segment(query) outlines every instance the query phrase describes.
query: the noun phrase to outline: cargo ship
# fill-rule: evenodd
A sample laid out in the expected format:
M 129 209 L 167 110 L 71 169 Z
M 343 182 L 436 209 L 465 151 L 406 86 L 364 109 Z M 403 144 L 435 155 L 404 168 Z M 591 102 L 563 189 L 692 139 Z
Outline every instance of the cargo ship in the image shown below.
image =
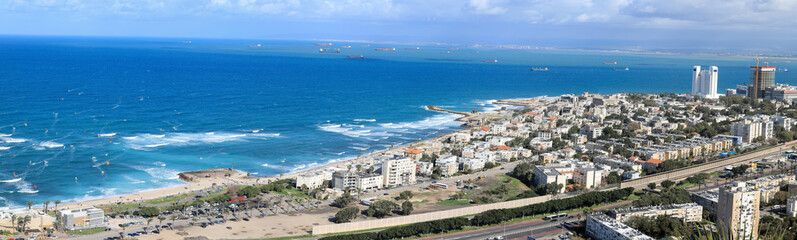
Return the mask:
M 413 47 L 409 48 L 405 48 L 405 50 L 418 50 L 421 48 L 417 47 Z
M 351 46 L 341 46 L 341 48 L 347 49 L 351 48 Z
M 374 50 L 379 51 L 394 51 L 397 49 L 393 48 L 377 48 Z
M 613 70 L 615 71 L 629 71 L 629 68 L 617 68 L 615 69 Z
M 440 54 L 448 54 L 452 53 L 449 51 L 445 51 L 447 52 L 440 52 Z
M 317 46 L 331 46 L 334 44 L 330 43 L 317 43 L 313 45 Z
M 350 59 L 364 59 L 364 56 L 363 55 L 357 56 L 352 56 L 350 55 L 345 58 Z
M 532 66 L 531 71 L 548 71 L 550 70 L 546 67 L 542 68 L 537 68 L 533 67 Z
M 616 60 L 615 62 L 605 62 L 602 64 L 609 65 L 617 65 L 617 64 Z
M 340 50 L 338 49 L 325 49 L 321 48 L 323 49 L 319 49 L 319 53 L 340 53 Z
M 485 63 L 496 63 L 499 61 L 496 59 L 494 60 L 488 60 L 482 61 Z

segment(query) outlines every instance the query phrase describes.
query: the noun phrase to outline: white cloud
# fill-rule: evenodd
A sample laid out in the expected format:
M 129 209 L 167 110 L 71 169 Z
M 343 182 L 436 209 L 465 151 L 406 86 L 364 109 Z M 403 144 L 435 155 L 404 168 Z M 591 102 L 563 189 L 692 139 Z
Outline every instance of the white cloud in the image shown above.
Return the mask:
M 493 0 L 470 0 L 469 6 L 472 8 L 474 13 L 478 14 L 493 15 L 497 15 L 506 13 L 507 9 L 502 7 L 494 6 Z

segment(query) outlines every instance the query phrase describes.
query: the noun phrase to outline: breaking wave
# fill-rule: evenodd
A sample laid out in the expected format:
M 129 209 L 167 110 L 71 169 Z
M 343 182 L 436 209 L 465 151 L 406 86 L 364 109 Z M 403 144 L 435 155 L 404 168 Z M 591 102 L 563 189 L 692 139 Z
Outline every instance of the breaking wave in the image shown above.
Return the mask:
M 210 144 L 234 141 L 242 141 L 256 139 L 264 139 L 278 137 L 280 133 L 248 133 L 209 132 L 205 133 L 171 133 L 160 135 L 146 134 L 142 134 L 132 137 L 124 137 L 125 145 L 131 148 L 139 150 L 146 150 L 166 146 L 187 146 L 205 144 Z

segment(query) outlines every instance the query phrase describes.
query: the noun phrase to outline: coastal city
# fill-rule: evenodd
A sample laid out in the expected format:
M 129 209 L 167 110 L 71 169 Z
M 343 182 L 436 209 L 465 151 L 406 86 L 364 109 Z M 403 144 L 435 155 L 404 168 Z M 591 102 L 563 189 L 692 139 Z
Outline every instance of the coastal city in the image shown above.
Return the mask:
M 355 239 L 389 239 L 406 238 L 429 239 L 659 239 L 668 237 L 697 239 L 794 239 L 791 228 L 797 213 L 797 182 L 795 178 L 797 108 L 791 103 L 797 96 L 797 87 L 775 82 L 776 67 L 750 66 L 750 83 L 717 94 L 718 67 L 693 67 L 691 94 L 663 93 L 568 94 L 555 97 L 497 100 L 498 110 L 459 112 L 428 105 L 427 110 L 460 115 L 461 130 L 426 140 L 371 153 L 331 165 L 275 177 L 250 177 L 247 173 L 229 168 L 179 173 L 179 177 L 189 185 L 119 197 L 73 203 L 49 202 L 28 204 L 25 212 L 3 210 L 0 227 L 7 235 L 22 234 L 35 238 L 104 239 L 224 239 L 228 238 Z
M 533 0 L 127 0 L 97 1 L 12 0 L 0 2 L 0 200 L 0 240 L 241 240 L 797 240 L 797 76 L 788 70 L 797 68 L 797 0 Z

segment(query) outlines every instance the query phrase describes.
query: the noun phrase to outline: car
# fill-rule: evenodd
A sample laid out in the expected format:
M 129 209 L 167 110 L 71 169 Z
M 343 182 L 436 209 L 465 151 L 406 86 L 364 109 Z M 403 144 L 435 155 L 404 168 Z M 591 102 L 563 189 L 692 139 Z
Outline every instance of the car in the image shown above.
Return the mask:
M 153 230 L 152 233 L 157 234 L 161 233 L 160 232 L 159 230 Z
M 249 218 L 243 217 L 245 218 L 241 218 L 245 221 L 249 221 Z
M 226 229 L 230 230 L 233 228 L 231 226 L 227 226 Z

